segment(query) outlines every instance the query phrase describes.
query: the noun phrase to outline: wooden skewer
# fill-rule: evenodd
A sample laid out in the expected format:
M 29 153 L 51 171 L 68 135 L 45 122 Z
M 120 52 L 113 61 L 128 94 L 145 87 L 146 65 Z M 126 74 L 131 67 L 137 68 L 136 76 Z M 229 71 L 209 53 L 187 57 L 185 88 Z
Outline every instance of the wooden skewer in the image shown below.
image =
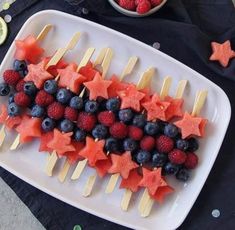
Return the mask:
M 41 42 L 46 36 L 52 28 L 53 26 L 50 24 L 49 24 L 45 25 L 45 26 L 38 35 L 36 39 L 39 42 Z M 5 125 L 4 123 L 0 130 L 0 147 L 1 147 L 6 137 L 5 126 Z M 7 120 L 9 117 L 9 116 L 5 119 Z
M 72 49 L 77 43 L 81 35 L 80 31 L 79 33 L 78 31 L 72 38 L 69 42 L 66 48 L 62 48 L 58 49 L 54 56 L 52 57 L 46 66 L 45 69 L 47 69 L 52 65 L 56 65 L 60 59 L 64 56 L 67 51 Z M 10 148 L 10 150 L 15 150 L 18 146 L 20 142 L 20 135 L 18 134 Z

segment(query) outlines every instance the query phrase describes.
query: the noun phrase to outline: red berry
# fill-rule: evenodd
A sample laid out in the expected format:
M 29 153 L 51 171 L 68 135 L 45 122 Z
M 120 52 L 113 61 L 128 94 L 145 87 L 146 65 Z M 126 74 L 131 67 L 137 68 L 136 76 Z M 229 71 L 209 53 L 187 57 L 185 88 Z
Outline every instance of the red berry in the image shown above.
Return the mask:
M 115 138 L 121 139 L 126 137 L 128 132 L 128 128 L 127 127 L 124 123 L 118 122 L 117 122 L 113 124 L 109 129 L 111 135 Z
M 46 106 L 47 106 L 53 103 L 54 101 L 54 97 L 50 94 L 43 90 L 42 90 L 38 91 L 38 92 L 35 99 L 36 104 L 38 104 L 38 105 L 43 107 Z
M 109 111 L 102 111 L 104 112 L 100 112 L 98 115 L 98 121 L 102 124 L 106 126 L 111 126 L 115 121 L 115 116 L 113 112 Z
M 128 130 L 128 134 L 130 138 L 132 138 L 134 140 L 141 140 L 143 136 L 143 130 L 140 128 L 136 126 L 129 126 Z
M 170 138 L 164 135 L 159 136 L 156 140 L 156 149 L 161 153 L 168 153 L 173 149 L 174 145 L 174 141 Z
M 135 0 L 119 0 L 119 5 L 123 8 L 128 10 L 135 11 L 136 7 Z
M 15 87 L 17 92 L 24 91 L 24 87 L 25 81 L 22 79 L 20 79 L 17 83 L 16 87 Z
M 20 79 L 21 78 L 19 73 L 13 70 L 6 70 L 3 74 L 4 81 L 10 85 L 15 86 L 18 82 Z
M 90 114 L 85 112 L 81 112 L 78 114 L 77 125 L 80 129 L 82 129 L 86 131 L 91 131 L 94 127 L 97 121 L 95 115 Z
M 141 149 L 148 151 L 154 150 L 153 149 L 155 145 L 155 139 L 151 136 L 146 136 L 141 140 L 140 145 Z
M 63 119 L 65 109 L 63 105 L 58 102 L 54 102 L 48 106 L 47 109 L 47 115 L 51 118 L 57 120 L 61 119 L 62 117 Z
M 65 112 L 64 117 L 72 121 L 76 121 L 78 117 L 78 112 L 77 110 L 73 108 L 68 106 L 68 107 L 65 108 Z
M 140 1 L 139 4 L 138 4 L 136 9 L 137 13 L 141 14 L 145 14 L 146 13 L 151 9 L 151 5 L 149 1 L 147 0 L 143 1 Z
M 16 94 L 14 98 L 14 102 L 18 105 L 24 107 L 26 107 L 30 105 L 31 101 L 30 97 L 23 92 L 22 91 L 17 93 Z
M 168 155 L 168 157 L 171 163 L 176 164 L 183 164 L 185 162 L 187 155 L 186 157 L 186 153 L 178 149 L 173 149 Z
M 163 0 L 150 0 L 152 7 L 155 7 L 161 4 Z
M 190 153 L 192 152 L 188 153 L 187 152 L 187 157 L 185 163 L 184 161 L 184 166 L 188 169 L 192 169 L 196 168 L 196 167 L 198 163 L 198 156 L 194 153 Z

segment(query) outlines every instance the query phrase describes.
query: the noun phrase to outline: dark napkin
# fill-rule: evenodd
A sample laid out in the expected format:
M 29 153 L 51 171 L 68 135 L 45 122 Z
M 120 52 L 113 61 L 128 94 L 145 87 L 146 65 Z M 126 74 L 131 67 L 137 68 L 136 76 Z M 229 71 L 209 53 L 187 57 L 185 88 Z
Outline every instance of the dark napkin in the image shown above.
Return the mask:
M 235 14 L 234 7 L 231 0 L 168 0 L 167 4 L 157 13 L 147 18 L 129 18 L 117 12 L 111 7 L 107 1 L 101 0 L 89 0 L 85 1 L 79 0 L 55 1 L 57 0 L 17 0 L 9 10 L 0 13 L 0 15 L 10 14 L 13 18 L 9 26 L 10 33 L 6 43 L 0 47 L 0 60 L 2 60 L 8 48 L 14 39 L 17 32 L 28 17 L 41 10 L 48 9 L 56 9 L 89 19 L 122 32 L 138 39 L 150 45 L 157 41 L 161 45 L 160 50 L 179 60 L 197 71 L 217 84 L 224 89 L 230 99 L 233 112 L 235 104 L 234 100 L 235 96 L 235 60 L 231 61 L 229 67 L 223 69 L 217 62 L 210 62 L 208 59 L 211 53 L 210 42 L 212 41 L 223 42 L 228 39 L 231 41 L 232 47 L 235 50 Z M 235 144 L 233 140 L 235 133 L 235 116 L 232 115 L 231 122 L 219 155 L 207 181 L 200 194 L 196 202 L 185 221 L 179 229 L 188 229 L 192 230 L 207 229 L 223 229 L 230 230 L 234 229 L 235 223 L 235 201 L 234 197 L 235 183 L 235 154 Z M 68 205 L 40 191 L 17 178 L 1 168 L 0 175 L 6 182 L 16 193 L 45 227 L 50 230 L 71 230 L 75 224 L 79 224 L 85 229 L 89 230 L 106 229 L 127 229 L 89 214 Z M 221 213 L 220 217 L 216 219 L 211 216 L 212 209 L 219 209 Z

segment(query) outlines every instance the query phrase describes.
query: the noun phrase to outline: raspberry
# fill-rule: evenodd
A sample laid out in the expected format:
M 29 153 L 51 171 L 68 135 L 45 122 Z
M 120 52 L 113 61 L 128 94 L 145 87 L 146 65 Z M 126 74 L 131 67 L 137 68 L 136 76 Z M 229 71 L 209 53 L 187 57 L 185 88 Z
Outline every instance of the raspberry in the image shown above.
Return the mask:
M 171 163 L 176 164 L 183 164 L 185 161 L 187 156 L 186 156 L 185 152 L 182 151 L 178 149 L 173 149 L 168 155 L 168 157 Z
M 162 2 L 162 0 L 150 0 L 150 2 L 153 8 L 154 7 L 155 7 L 161 4 Z
M 184 161 L 184 166 L 188 169 L 193 169 L 197 166 L 198 162 L 198 156 L 194 153 L 189 152 L 188 154 L 187 152 L 187 157 L 185 163 Z
M 14 98 L 14 102 L 18 105 L 24 107 L 26 107 L 30 105 L 31 101 L 30 97 L 23 92 L 22 91 L 17 93 L 16 94 Z
M 173 149 L 174 145 L 174 141 L 170 138 L 166 136 L 163 135 L 159 136 L 156 140 L 156 149 L 161 153 L 168 153 Z
M 111 126 L 115 121 L 115 116 L 113 112 L 109 111 L 102 111 L 104 112 L 100 112 L 98 115 L 98 121 L 102 124 L 106 126 Z
M 6 70 L 3 74 L 4 81 L 10 85 L 15 86 L 20 79 L 21 78 L 19 73 L 13 70 Z
M 24 87 L 25 81 L 22 79 L 18 81 L 16 86 L 16 90 L 17 92 L 24 91 Z
M 68 107 L 65 108 L 65 110 L 64 117 L 72 121 L 76 121 L 78 117 L 78 112 L 77 110 L 73 108 L 68 106 Z
M 96 123 L 97 120 L 96 119 L 95 115 L 90 114 L 85 112 L 81 112 L 78 114 L 77 125 L 78 127 L 83 130 L 87 131 L 91 131 L 94 127 Z
M 127 126 L 123 123 L 119 122 L 114 123 L 110 128 L 109 131 L 111 135 L 115 138 L 122 139 L 126 137 L 128 132 Z
M 141 14 L 145 14 L 146 13 L 151 9 L 151 5 L 149 1 L 147 0 L 143 1 L 140 1 L 139 4 L 138 4 L 136 9 L 137 13 Z
M 154 148 L 155 144 L 155 139 L 151 136 L 147 136 L 143 137 L 143 138 L 140 143 L 140 146 L 142 150 L 150 151 Z
M 128 133 L 129 137 L 134 140 L 141 140 L 143 136 L 143 130 L 136 126 L 129 126 Z
M 123 8 L 129 10 L 135 11 L 136 7 L 135 0 L 119 0 L 119 5 Z
M 63 105 L 58 102 L 54 102 L 48 106 L 47 111 L 47 115 L 51 118 L 57 120 L 61 119 L 62 117 L 63 119 L 65 109 Z
M 47 106 L 53 103 L 54 101 L 54 97 L 50 94 L 43 90 L 42 90 L 38 91 L 38 92 L 35 99 L 36 104 L 38 104 L 38 105 L 43 107 L 46 106 Z

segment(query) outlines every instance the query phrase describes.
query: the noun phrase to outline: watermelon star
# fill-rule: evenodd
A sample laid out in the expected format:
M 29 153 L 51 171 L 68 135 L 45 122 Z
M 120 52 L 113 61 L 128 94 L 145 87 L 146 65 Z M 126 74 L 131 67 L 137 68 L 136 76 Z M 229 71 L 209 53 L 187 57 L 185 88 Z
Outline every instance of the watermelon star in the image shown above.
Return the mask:
M 132 161 L 131 153 L 128 151 L 127 151 L 121 155 L 113 154 L 111 154 L 112 165 L 110 169 L 109 168 L 109 173 L 120 173 L 120 174 L 124 179 L 128 178 L 129 174 L 132 169 L 134 169 L 138 167 L 138 166 L 139 165 Z
M 68 66 L 67 62 L 65 62 L 62 58 L 61 61 L 60 59 L 56 65 L 49 66 L 47 70 L 48 72 L 54 76 L 57 76 L 58 74 L 58 69 L 63 69 L 67 67 Z M 47 65 L 48 63 L 52 57 L 46 57 L 42 60 L 44 60 Z
M 74 151 L 66 152 L 65 155 L 70 163 L 71 164 L 75 163 L 76 162 L 84 159 L 81 155 L 80 157 L 80 152 L 84 147 L 84 143 L 82 142 L 73 141 L 72 144 L 75 148 L 75 150 Z
M 183 115 L 182 107 L 183 105 L 184 100 L 182 99 L 175 99 L 169 96 L 166 96 L 165 99 L 165 101 L 170 103 L 169 107 L 166 110 L 166 120 L 169 120 L 175 117 L 182 117 Z
M 234 57 L 235 57 L 235 52 L 231 49 L 231 45 L 229 40 L 228 40 L 221 44 L 216 42 L 212 42 L 211 45 L 213 53 L 212 54 L 209 59 L 210 60 L 214 61 L 218 61 L 223 67 L 227 67 L 228 64 L 230 59 Z
M 95 166 L 96 162 L 100 160 L 104 160 L 108 158 L 107 157 L 103 150 L 104 144 L 105 144 L 104 140 L 95 141 L 94 139 L 87 136 L 86 139 L 86 145 L 80 152 L 80 156 L 81 156 L 87 159 L 90 166 L 93 167 Z
M 41 89 L 42 88 L 45 81 L 54 78 L 54 76 L 50 74 L 50 73 L 46 71 L 45 66 L 45 60 L 37 64 L 32 64 L 28 65 L 28 73 L 24 79 L 26 81 L 30 81 L 34 82 L 35 86 L 39 89 Z
M 1 124 L 4 124 L 8 116 L 7 108 L 5 104 L 2 104 L 1 106 L 0 121 Z
M 99 73 L 97 73 L 92 81 L 91 81 L 84 83 L 85 87 L 87 87 L 88 90 L 89 88 L 89 96 L 90 100 L 95 100 L 99 97 L 104 97 L 102 98 L 108 99 L 108 91 L 107 91 L 109 86 L 110 86 L 112 82 L 109 80 L 104 80 Z
M 167 184 L 163 178 L 162 179 L 161 172 L 161 168 L 159 168 L 157 169 L 152 171 L 147 169 L 143 168 L 143 177 L 141 181 L 139 182 L 139 186 L 147 188 L 150 195 L 154 195 L 159 187 L 166 186 L 167 186 Z
M 140 111 L 140 102 L 145 96 L 145 94 L 137 90 L 136 86 L 134 84 L 130 84 L 125 90 L 117 92 L 119 97 L 121 98 L 121 109 L 130 108 L 131 108 L 136 111 Z
M 113 75 L 110 80 L 112 81 L 112 83 L 108 89 L 108 92 L 109 98 L 116 97 L 118 96 L 118 93 L 117 92 L 125 90 L 128 86 L 128 83 L 123 82 L 119 80 L 119 78 L 115 75 Z
M 89 63 L 85 66 L 80 68 L 79 73 L 84 76 L 85 76 L 87 82 L 88 81 L 92 81 L 97 73 L 100 73 L 95 69 L 94 69 L 92 64 L 91 62 L 87 62 Z
M 191 135 L 201 136 L 200 125 L 202 118 L 198 117 L 195 117 L 186 112 L 185 113 L 182 119 L 174 123 L 177 127 L 181 129 L 182 137 L 183 139 Z
M 36 38 L 32 35 L 30 35 L 25 38 L 26 39 L 21 40 L 17 40 L 15 41 L 16 49 L 14 56 L 15 59 L 20 60 L 25 60 L 29 62 L 34 64 L 37 63 L 37 62 L 44 51 L 39 45 Z
M 48 142 L 47 147 L 56 151 L 58 155 L 64 155 L 64 153 L 71 151 L 75 151 L 75 147 L 71 144 L 71 136 L 74 134 L 71 132 L 67 133 L 63 133 L 58 130 L 59 129 L 54 129 L 54 133 L 53 138 L 52 140 Z
M 159 202 L 160 203 L 162 203 L 166 195 L 170 194 L 170 193 L 174 192 L 174 189 L 171 187 L 167 185 L 168 186 L 165 186 L 159 187 L 154 195 L 150 195 L 152 199 L 153 199 Z
M 97 173 L 101 178 L 105 176 L 108 172 L 108 171 L 112 165 L 112 163 L 110 157 L 106 158 L 108 159 L 102 160 L 97 161 L 94 167 L 96 169 Z
M 50 132 L 42 133 L 42 137 L 41 135 L 40 141 L 39 152 L 51 152 L 54 150 L 52 149 L 47 146 L 48 142 L 50 142 L 53 138 L 53 131 Z
M 150 121 L 155 119 L 159 119 L 165 121 L 166 121 L 166 111 L 170 104 L 169 102 L 161 101 L 159 96 L 156 94 L 154 94 L 151 99 L 152 100 L 141 104 L 146 109 L 147 113 L 147 120 Z
M 129 175 L 128 178 L 124 179 L 122 177 L 122 179 L 121 183 L 119 187 L 122 188 L 131 190 L 133 192 L 137 192 L 139 187 L 139 183 L 142 179 L 142 175 L 141 177 L 135 168 L 134 170 L 131 170 Z

